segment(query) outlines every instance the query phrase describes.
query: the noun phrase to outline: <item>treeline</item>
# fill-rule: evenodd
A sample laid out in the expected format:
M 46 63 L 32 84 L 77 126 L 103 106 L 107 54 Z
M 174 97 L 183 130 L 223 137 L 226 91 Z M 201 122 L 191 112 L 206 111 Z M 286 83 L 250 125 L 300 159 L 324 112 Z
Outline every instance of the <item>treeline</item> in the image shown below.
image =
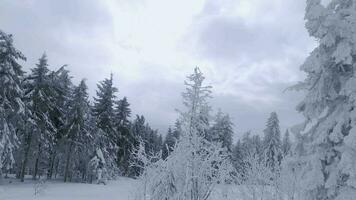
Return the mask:
M 252 135 L 251 132 L 246 132 L 237 142 L 234 146 L 232 154 L 233 162 L 234 166 L 239 174 L 239 177 L 243 179 L 247 176 L 246 173 L 246 168 L 249 168 L 251 166 L 245 166 L 251 161 L 247 161 L 252 157 L 256 158 L 260 164 L 273 171 L 278 171 L 280 170 L 283 158 L 292 156 L 293 153 L 292 148 L 292 141 L 291 141 L 288 129 L 283 136 L 282 138 L 281 134 L 278 116 L 276 112 L 272 112 L 266 123 L 266 127 L 264 131 L 264 136 L 260 138 L 260 135 Z
M 34 179 L 41 177 L 52 178 L 63 177 L 64 181 L 83 181 L 90 182 L 96 178 L 98 169 L 102 170 L 106 178 L 113 178 L 118 175 L 125 176 L 138 176 L 139 170 L 129 166 L 132 159 L 132 152 L 141 139 L 146 142 L 147 152 L 160 152 L 163 146 L 163 140 L 156 130 L 152 129 L 143 116 L 137 116 L 130 120 L 131 114 L 130 105 L 126 97 L 118 98 L 118 90 L 114 85 L 112 76 L 102 81 L 98 85 L 97 91 L 93 101 L 89 101 L 88 89 L 84 79 L 77 85 L 73 84 L 71 74 L 64 66 L 52 71 L 48 66 L 48 60 L 45 54 L 41 57 L 36 65 L 28 73 L 24 72 L 20 63 L 26 60 L 25 56 L 13 46 L 13 37 L 0 30 L 0 177 L 15 174 L 22 182 L 28 174 Z
M 126 97 L 118 99 L 118 89 L 113 85 L 113 75 L 98 83 L 95 98 L 90 102 L 88 89 L 84 79 L 77 85 L 73 84 L 70 72 L 65 65 L 55 70 L 50 70 L 46 54 L 42 55 L 37 64 L 26 74 L 22 69 L 21 62 L 26 60 L 25 56 L 13 46 L 13 36 L 0 31 L 0 63 L 1 67 L 0 76 L 1 91 L 0 98 L 1 119 L 0 130 L 0 177 L 14 174 L 23 182 L 26 176 L 31 176 L 34 180 L 44 176 L 48 179 L 60 177 L 67 181 L 91 182 L 98 177 L 98 170 L 101 176 L 111 179 L 120 176 L 136 177 L 143 171 L 138 167 L 131 164 L 135 162 L 134 152 L 143 140 L 146 155 L 159 154 L 164 160 L 171 153 L 181 134 L 181 120 L 178 119 L 173 127 L 169 129 L 164 138 L 146 122 L 144 116 L 137 115 L 131 120 L 131 112 L 130 105 Z M 199 129 L 208 141 L 219 141 L 231 154 L 232 146 L 233 126 L 229 116 L 220 111 L 212 118 L 211 114 L 212 110 L 208 107 L 201 112 L 203 125 Z
M 90 101 L 85 80 L 80 81 L 78 85 L 73 84 L 70 72 L 63 66 L 55 70 L 50 70 L 48 66 L 48 60 L 45 53 L 29 73 L 25 73 L 19 63 L 25 60 L 25 56 L 13 46 L 12 36 L 0 31 L 0 66 L 1 102 L 0 167 L 1 177 L 13 174 L 22 181 L 29 175 L 34 179 L 45 177 L 49 179 L 62 177 L 64 181 L 92 182 L 100 176 L 110 179 L 119 176 L 137 177 L 142 173 L 142 169 L 132 164 L 138 162 L 135 153 L 143 141 L 146 156 L 159 154 L 161 159 L 165 160 L 172 152 L 179 140 L 182 133 L 182 118 L 177 119 L 173 127 L 169 129 L 164 138 L 146 122 L 144 116 L 136 115 L 131 121 L 131 112 L 130 105 L 126 97 L 118 98 L 118 89 L 113 85 L 113 75 L 98 83 L 95 97 Z M 238 172 L 243 173 L 246 167 L 244 163 L 247 157 L 253 153 L 266 160 L 267 164 L 272 167 L 280 165 L 282 157 L 286 156 L 291 146 L 288 133 L 282 142 L 281 137 L 278 118 L 276 113 L 272 113 L 267 123 L 264 138 L 247 133 L 234 145 L 232 144 L 233 124 L 229 116 L 219 110 L 213 117 L 211 106 L 203 106 L 198 115 L 200 124 L 196 128 L 205 141 L 220 144 L 225 150 Z M 183 93 L 183 98 L 193 98 L 188 95 L 190 91 Z M 210 87 L 205 95 L 206 99 L 210 97 Z M 201 75 L 199 69 L 195 69 L 195 76 Z M 189 106 L 187 101 L 184 105 Z

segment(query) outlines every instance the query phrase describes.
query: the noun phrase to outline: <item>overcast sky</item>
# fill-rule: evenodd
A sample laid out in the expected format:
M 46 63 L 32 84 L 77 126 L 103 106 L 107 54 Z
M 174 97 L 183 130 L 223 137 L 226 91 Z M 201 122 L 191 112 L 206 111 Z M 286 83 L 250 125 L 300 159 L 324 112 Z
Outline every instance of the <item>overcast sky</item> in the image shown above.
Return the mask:
M 186 75 L 192 72 L 195 66 L 199 66 L 207 78 L 206 83 L 213 86 L 213 98 L 211 103 L 215 109 L 220 108 L 231 116 L 235 125 L 236 138 L 246 131 L 251 130 L 255 133 L 261 133 L 271 111 L 275 111 L 279 114 L 282 130 L 304 120 L 294 109 L 304 94 L 293 92 L 283 92 L 285 88 L 303 79 L 305 75 L 299 71 L 299 67 L 315 45 L 314 39 L 309 37 L 304 27 L 304 12 L 305 2 L 301 0 L 129 0 L 62 0 L 58 1 L 38 0 L 0 0 L 0 29 L 14 35 L 16 47 L 26 55 L 27 61 L 24 65 L 25 69 L 33 67 L 43 52 L 47 53 L 51 70 L 66 64 L 77 82 L 86 77 L 91 95 L 95 95 L 96 83 L 114 73 L 115 84 L 119 89 L 119 97 L 127 96 L 134 114 L 143 114 L 151 125 L 163 132 L 174 123 L 177 116 L 175 108 L 181 108 L 181 93 L 184 89 L 183 83 Z

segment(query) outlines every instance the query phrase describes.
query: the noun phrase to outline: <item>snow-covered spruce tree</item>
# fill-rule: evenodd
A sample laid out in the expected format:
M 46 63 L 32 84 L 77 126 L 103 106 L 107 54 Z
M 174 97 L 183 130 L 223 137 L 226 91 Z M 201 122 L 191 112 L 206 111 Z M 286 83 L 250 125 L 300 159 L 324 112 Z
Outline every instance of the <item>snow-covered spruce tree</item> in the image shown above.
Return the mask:
M 237 174 L 238 174 L 239 177 L 243 178 L 244 172 L 244 165 L 243 161 L 244 157 L 244 149 L 243 149 L 241 140 L 238 140 L 236 144 L 233 146 L 232 153 L 232 162 Z
M 162 157 L 163 159 L 167 158 L 169 154 L 173 151 L 175 145 L 178 141 L 180 137 L 182 131 L 181 128 L 181 124 L 178 119 L 175 123 L 173 131 L 170 127 L 168 131 L 168 132 L 165 137 L 162 148 Z
M 22 118 L 18 116 L 24 115 L 24 103 L 22 102 L 23 92 L 21 84 L 24 73 L 21 66 L 17 61 L 26 60 L 22 53 L 17 50 L 13 45 L 13 41 L 12 36 L 7 34 L 0 30 L 0 180 L 4 169 L 8 171 L 13 165 L 15 161 L 13 153 L 19 142 L 19 140 L 16 134 L 18 123 Z
M 98 132 L 101 138 L 100 147 L 106 161 L 106 168 L 110 177 L 107 178 L 115 177 L 118 173 L 117 163 L 118 141 L 119 139 L 118 134 L 115 128 L 115 116 L 114 107 L 116 99 L 116 94 L 118 90 L 113 84 L 113 75 L 111 74 L 110 78 L 104 80 L 98 84 L 97 97 L 94 98 L 94 102 L 93 113 L 96 118 L 97 123 L 97 127 L 103 131 Z
M 207 101 L 210 96 L 210 86 L 203 86 L 204 77 L 199 68 L 195 68 L 194 73 L 190 75 L 185 83 L 187 87 L 183 95 L 184 104 L 186 108 L 185 112 L 180 112 L 181 116 L 182 133 L 179 140 L 171 154 L 164 160 L 157 161 L 156 165 L 147 169 L 147 176 L 145 181 L 149 181 L 147 191 L 149 198 L 157 200 L 176 200 L 180 199 L 191 200 L 208 199 L 217 183 L 225 182 L 230 176 L 231 169 L 230 160 L 226 152 L 221 146 L 207 140 L 200 130 L 206 129 L 205 117 L 201 117 L 201 110 L 209 106 Z
M 264 155 L 266 163 L 266 165 L 272 169 L 273 170 L 277 170 L 279 167 L 280 162 L 282 157 L 281 140 L 279 124 L 278 115 L 274 112 L 272 112 L 267 122 L 266 129 L 265 127 L 264 134 L 265 134 L 263 143 L 264 147 Z
M 87 144 L 90 140 L 90 130 L 88 126 L 90 111 L 87 89 L 87 87 L 84 80 L 82 80 L 79 85 L 75 87 L 70 101 L 70 106 L 68 114 L 69 119 L 66 125 L 65 146 L 66 151 L 65 153 L 65 157 L 64 182 L 68 181 L 75 173 L 74 169 L 79 169 L 80 174 L 85 178 L 85 169 L 87 168 L 80 165 L 86 162 L 83 158 L 85 152 L 87 152 L 87 146 L 91 144 Z
M 356 65 L 356 40 L 355 36 L 356 28 L 356 0 L 331 0 L 327 5 L 319 0 L 307 0 L 307 4 L 305 17 L 307 30 L 312 37 L 316 38 L 319 44 L 312 52 L 300 69 L 308 74 L 304 82 L 299 84 L 294 88 L 307 90 L 307 95 L 297 108 L 306 118 L 305 128 L 301 133 L 307 151 L 299 157 L 304 164 L 304 176 L 303 180 L 305 188 L 305 199 L 331 200 L 335 199 L 342 200 L 348 200 L 355 199 L 356 193 L 356 164 L 355 160 L 356 150 L 356 77 L 355 73 Z
M 119 127 L 129 127 L 130 123 L 129 119 L 131 116 L 131 112 L 130 105 L 128 102 L 126 97 L 124 97 L 124 98 L 116 102 L 115 114 L 117 123 L 116 125 Z
M 171 152 L 172 152 L 175 145 L 177 141 L 177 138 L 174 137 L 172 129 L 169 127 L 168 131 L 166 135 L 163 143 L 162 154 L 162 159 L 166 159 Z
M 48 163 L 48 167 L 47 178 L 51 180 L 54 170 L 54 165 L 57 160 L 61 160 L 61 155 L 62 157 L 63 152 L 61 152 L 61 143 L 65 137 L 67 124 L 69 120 L 70 114 L 68 113 L 71 101 L 71 97 L 73 86 L 69 72 L 63 65 L 59 70 L 51 72 L 50 76 L 52 81 L 53 89 L 55 89 L 54 98 L 54 106 L 50 113 L 50 117 L 56 130 L 51 146 L 49 148 L 49 152 L 50 158 Z
M 133 144 L 132 145 L 133 137 L 131 133 L 130 128 L 131 125 L 129 119 L 131 115 L 131 109 L 129 108 L 130 104 L 128 102 L 126 97 L 124 97 L 124 98 L 118 101 L 117 100 L 115 111 L 115 123 L 116 131 L 117 131 L 119 135 L 118 148 L 119 148 L 118 153 L 118 165 L 123 175 L 129 175 L 129 170 L 130 152 L 132 152 Z
M 25 99 L 31 114 L 29 116 L 34 125 L 33 130 L 26 132 L 25 141 L 26 148 L 25 148 L 22 167 L 21 178 L 23 179 L 28 164 L 29 156 L 34 155 L 33 162 L 33 175 L 34 180 L 39 174 L 44 174 L 44 170 L 40 172 L 40 169 L 48 167 L 42 166 L 48 164 L 47 162 L 49 158 L 49 148 L 53 146 L 56 131 L 57 131 L 51 119 L 50 113 L 55 109 L 55 101 L 56 91 L 51 78 L 49 69 L 47 67 L 47 58 L 45 54 L 43 54 L 35 68 L 31 69 L 32 73 L 26 78 L 24 88 L 25 86 Z
M 291 151 L 292 143 L 291 143 L 289 130 L 288 129 L 284 135 L 282 142 L 282 148 L 283 156 L 286 156 L 291 153 Z
M 251 136 L 251 132 L 249 131 L 245 133 L 244 132 L 242 139 L 239 139 L 235 146 L 233 147 L 232 156 L 233 163 L 239 178 L 242 180 L 246 179 L 247 166 L 244 164 L 246 164 L 245 160 L 247 159 L 251 159 L 252 155 L 254 160 L 258 158 L 260 161 L 265 159 L 263 142 L 260 137 L 259 135 L 255 135 Z
M 146 151 L 149 154 L 155 154 L 161 151 L 162 149 L 162 145 L 163 143 L 161 135 L 159 135 L 157 130 L 153 130 L 149 125 L 150 124 L 146 124 L 145 133 L 145 137 L 144 139 Z
M 232 141 L 233 129 L 233 125 L 230 119 L 229 115 L 225 114 L 220 110 L 219 110 L 215 117 L 214 122 L 210 130 L 211 137 L 213 142 L 217 142 L 222 144 L 222 147 L 227 149 L 228 153 L 232 151 Z

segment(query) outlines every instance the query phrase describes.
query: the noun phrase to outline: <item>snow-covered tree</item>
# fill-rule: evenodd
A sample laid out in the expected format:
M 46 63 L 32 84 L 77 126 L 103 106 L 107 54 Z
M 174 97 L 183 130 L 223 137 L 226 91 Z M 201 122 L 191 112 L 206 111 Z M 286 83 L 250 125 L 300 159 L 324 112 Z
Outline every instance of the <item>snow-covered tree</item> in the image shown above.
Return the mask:
M 65 141 L 66 145 L 65 147 L 66 151 L 65 167 L 64 176 L 64 181 L 66 182 L 70 176 L 70 174 L 74 168 L 80 169 L 81 156 L 83 156 L 82 152 L 86 152 L 87 145 L 86 142 L 90 140 L 91 133 L 89 127 L 89 120 L 90 110 L 87 89 L 87 87 L 83 79 L 78 86 L 74 88 L 74 89 L 70 103 L 70 107 L 68 113 L 69 117 L 66 129 Z
M 104 80 L 98 84 L 97 97 L 94 98 L 95 101 L 93 110 L 94 114 L 97 118 L 97 126 L 103 130 L 107 135 L 108 137 L 113 138 L 115 137 L 115 128 L 114 120 L 115 116 L 114 107 L 116 99 L 116 94 L 118 90 L 113 84 L 113 75 L 111 74 L 110 78 Z
M 204 77 L 198 68 L 195 68 L 194 73 L 188 77 L 186 92 L 183 94 L 184 104 L 187 110 L 180 112 L 181 116 L 182 133 L 179 140 L 171 154 L 164 160 L 159 160 L 155 166 L 148 169 L 148 175 L 147 177 L 150 182 L 148 192 L 150 198 L 158 200 L 183 199 L 189 199 L 193 200 L 204 199 L 208 199 L 216 184 L 226 181 L 229 177 L 231 171 L 230 160 L 223 148 L 215 143 L 210 141 L 205 138 L 206 135 L 200 131 L 205 129 L 206 123 L 204 120 L 206 117 L 202 116 L 202 109 L 208 108 L 208 99 L 210 96 L 210 86 L 203 86 Z
M 282 148 L 283 156 L 286 156 L 292 152 L 290 152 L 291 150 L 292 144 L 290 138 L 289 130 L 288 129 L 284 135 L 282 143 Z
M 232 158 L 233 166 L 235 167 L 236 171 L 239 175 L 241 177 L 243 177 L 244 171 L 244 165 L 243 161 L 244 157 L 244 152 L 243 145 L 241 141 L 242 140 L 238 140 L 236 144 L 233 147 L 232 154 Z
M 17 122 L 22 118 L 18 116 L 24 115 L 24 103 L 22 102 L 23 92 L 21 83 L 24 73 L 21 66 L 18 62 L 25 59 L 22 53 L 13 47 L 13 41 L 12 36 L 7 34 L 0 30 L 0 180 L 2 175 L 3 170 L 9 170 L 15 162 L 13 153 L 19 142 L 16 132 L 21 124 Z
M 279 122 L 277 114 L 274 112 L 272 112 L 267 122 L 266 127 L 264 131 L 265 134 L 264 139 L 264 156 L 266 161 L 266 165 L 272 168 L 273 169 L 277 169 L 280 163 L 282 155 L 281 135 L 280 134 Z
M 131 126 L 129 119 L 131 115 L 131 112 L 130 105 L 128 102 L 126 97 L 124 97 L 124 98 L 118 101 L 117 100 L 115 111 L 115 121 L 116 131 L 117 131 L 119 135 L 118 148 L 119 148 L 118 153 L 118 164 L 123 175 L 128 175 L 129 171 L 130 154 L 133 149 L 133 140 L 134 140 L 130 130 L 130 124 Z
M 229 115 L 225 114 L 220 110 L 219 110 L 215 117 L 214 123 L 211 128 L 210 132 L 212 140 L 212 141 L 216 142 L 221 143 L 223 148 L 226 148 L 228 152 L 232 152 L 232 143 L 233 129 L 233 125 L 230 119 Z
M 132 123 L 130 131 L 132 136 L 132 149 L 138 149 L 140 144 L 140 142 L 144 142 L 144 137 L 146 129 L 145 128 L 145 120 L 144 116 L 142 116 L 136 115 L 136 117 L 134 121 Z M 133 167 L 130 167 L 129 174 L 131 176 L 139 176 L 141 171 L 141 168 L 135 166 L 131 166 Z M 130 163 L 135 163 L 136 161 L 136 157 L 132 154 L 130 154 Z
M 69 120 L 70 115 L 68 112 L 70 108 L 72 91 L 73 89 L 73 85 L 71 81 L 71 77 L 68 70 L 63 66 L 56 71 L 51 72 L 50 76 L 52 83 L 53 87 L 52 87 L 55 91 L 53 99 L 55 99 L 53 109 L 49 111 L 51 121 L 52 121 L 56 131 L 52 142 L 48 149 L 49 149 L 49 154 L 50 158 L 48 164 L 48 169 L 47 178 L 51 179 L 53 174 L 54 168 L 54 163 L 60 159 L 60 154 L 61 142 L 64 138 L 66 133 L 66 127 Z
M 113 84 L 113 75 L 111 74 L 110 78 L 104 80 L 98 84 L 97 97 L 94 98 L 95 102 L 94 101 L 93 113 L 96 118 L 97 123 L 97 127 L 102 130 L 97 133 L 102 135 L 98 136 L 101 138 L 100 147 L 106 161 L 106 166 L 109 174 L 113 176 L 118 173 L 117 165 L 117 161 L 118 143 L 119 137 L 117 132 L 115 128 L 115 114 L 114 107 L 116 99 L 117 88 Z
M 355 107 L 356 95 L 356 77 L 355 73 L 356 43 L 355 33 L 356 29 L 356 0 L 332 0 L 327 3 L 317 0 L 307 0 L 307 4 L 305 17 L 307 30 L 312 37 L 316 38 L 319 44 L 312 52 L 300 69 L 308 74 L 305 81 L 295 86 L 296 89 L 306 89 L 307 95 L 297 108 L 307 118 L 303 129 L 300 133 L 306 151 L 298 159 L 304 163 L 304 176 L 302 180 L 305 187 L 305 199 L 352 200 L 356 195 L 356 164 L 355 160 L 356 150 L 356 111 Z
M 281 199 L 281 193 L 279 189 L 279 173 L 277 173 L 269 166 L 265 164 L 266 162 L 265 158 L 262 158 L 257 154 L 253 152 L 249 152 L 244 156 L 243 163 L 244 169 L 244 173 L 240 180 L 239 185 L 236 189 L 239 191 L 239 197 L 244 200 L 274 200 Z
M 35 68 L 31 69 L 31 74 L 26 78 L 25 87 L 25 99 L 31 114 L 29 116 L 34 124 L 34 130 L 27 132 L 25 138 L 27 138 L 25 145 L 29 147 L 25 149 L 24 155 L 22 178 L 24 175 L 25 171 L 24 171 L 27 166 L 28 156 L 30 156 L 29 152 L 32 146 L 32 153 L 34 155 L 33 178 L 36 178 L 42 168 L 46 165 L 49 158 L 49 151 L 52 146 L 55 139 L 56 128 L 53 121 L 52 121 L 50 113 L 55 110 L 56 93 L 57 91 L 53 84 L 48 67 L 47 58 L 45 54 L 43 54 Z
M 186 115 L 190 115 L 191 121 L 191 126 L 195 128 L 199 135 L 203 137 L 208 140 L 212 140 L 209 133 L 209 120 L 210 118 L 209 113 L 211 108 L 208 104 L 207 100 L 211 97 L 211 86 L 204 86 L 202 85 L 205 78 L 199 69 L 200 68 L 195 68 L 194 73 L 187 77 L 188 81 L 185 81 L 186 91 L 182 94 L 183 98 L 183 102 L 184 106 L 189 109 L 186 113 L 180 113 L 183 115 L 183 119 L 185 119 Z M 183 121 L 180 123 L 184 123 Z
M 162 156 L 163 159 L 167 158 L 170 153 L 172 152 L 175 145 L 177 141 L 177 138 L 174 137 L 172 129 L 169 127 L 168 131 L 166 135 L 163 143 Z
M 117 121 L 116 126 L 121 127 L 129 127 L 130 123 L 129 119 L 131 116 L 131 112 L 130 105 L 128 102 L 126 97 L 124 97 L 124 98 L 116 102 L 115 115 L 115 120 Z

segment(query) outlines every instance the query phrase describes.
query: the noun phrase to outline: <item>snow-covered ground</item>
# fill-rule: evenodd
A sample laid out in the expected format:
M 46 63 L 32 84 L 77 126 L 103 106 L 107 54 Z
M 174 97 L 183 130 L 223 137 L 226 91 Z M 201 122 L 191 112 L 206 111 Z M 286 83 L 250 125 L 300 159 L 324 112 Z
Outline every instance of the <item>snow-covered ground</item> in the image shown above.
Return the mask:
M 0 186 L 0 200 L 134 200 L 139 189 L 139 182 L 133 179 L 121 177 L 114 181 L 110 181 L 105 185 L 78 183 L 64 183 L 61 181 L 48 181 L 41 185 L 38 181 L 26 180 L 24 184 L 15 179 L 5 179 L 3 183 Z M 237 190 L 238 186 L 234 185 L 219 185 L 212 193 L 209 200 L 235 200 L 252 199 L 251 192 L 247 189 L 241 194 L 242 190 Z M 267 199 L 267 192 L 264 196 L 263 200 Z
M 87 184 L 79 183 L 65 183 L 57 181 L 46 182 L 45 184 L 38 186 L 37 182 L 29 181 L 22 183 L 12 179 L 12 183 L 7 183 L 10 181 L 5 179 L 5 184 L 0 185 L 0 200 L 69 200 L 128 200 L 132 199 L 135 195 L 135 186 L 138 186 L 137 181 L 132 179 L 126 178 L 119 178 L 118 180 L 109 182 L 107 185 Z M 36 190 L 40 192 L 36 196 L 35 194 Z

